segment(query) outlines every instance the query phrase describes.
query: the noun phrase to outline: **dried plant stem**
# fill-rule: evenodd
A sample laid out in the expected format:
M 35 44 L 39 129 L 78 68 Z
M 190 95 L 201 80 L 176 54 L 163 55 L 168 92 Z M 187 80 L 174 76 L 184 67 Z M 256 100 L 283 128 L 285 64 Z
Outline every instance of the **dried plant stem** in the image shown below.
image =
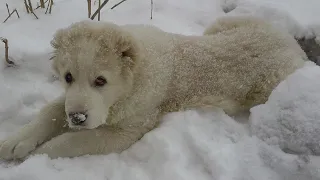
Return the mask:
M 123 0 L 111 7 L 111 9 L 113 9 L 121 4 L 127 0 Z
M 88 6 L 88 18 L 90 18 L 91 14 L 91 0 L 87 0 Z
M 33 13 L 33 9 L 32 5 L 31 0 L 28 0 L 28 3 L 30 4 L 28 4 L 30 12 Z
M 5 23 L 11 16 L 15 11 L 18 17 L 19 19 L 20 17 L 16 9 L 15 9 L 10 13 L 9 13 L 8 17 L 2 22 Z
M 49 0 L 45 13 L 46 14 L 47 14 L 49 7 L 51 3 L 51 1 Z
M 40 0 L 40 6 L 41 8 L 45 8 L 45 4 L 44 0 Z
M 53 0 L 49 0 L 45 13 L 46 15 L 49 9 L 49 14 L 51 14 L 52 7 L 53 3 Z
M 105 0 L 101 5 L 95 12 L 91 17 L 91 19 L 92 21 L 95 17 L 101 10 L 108 2 L 110 0 Z
M 4 38 L 1 38 L 0 36 L 1 41 L 5 44 L 5 61 L 9 64 L 13 65 L 15 63 L 13 61 L 9 60 L 9 55 L 8 51 L 9 47 L 8 44 L 8 40 Z
M 27 2 L 28 1 L 24 0 L 24 2 L 27 13 L 29 13 L 29 9 L 27 3 Z
M 40 5 L 38 5 L 35 9 L 35 10 L 41 7 L 41 3 Z M 50 0 L 47 0 L 43 3 L 45 4 Z M 45 8 L 45 7 L 46 6 L 42 7 Z
M 151 14 L 150 19 L 153 19 L 153 0 L 151 0 Z
M 35 19 L 39 19 L 36 14 L 35 14 L 30 6 L 28 6 L 28 8 L 32 14 L 37 18 Z
M 6 4 L 8 15 L 10 15 L 10 11 L 7 3 Z
M 48 0 L 50 1 L 49 14 L 51 14 L 52 10 L 53 0 Z
M 15 11 L 11 12 L 8 16 L 3 22 L 4 23 L 9 19 L 14 12 Z
M 101 14 L 99 10 L 98 17 L 98 21 L 100 21 L 100 18 Z M 100 8 L 101 4 L 101 0 L 99 0 L 99 3 L 98 8 Z
M 14 10 L 16 13 L 18 18 L 20 18 L 18 11 L 15 9 Z

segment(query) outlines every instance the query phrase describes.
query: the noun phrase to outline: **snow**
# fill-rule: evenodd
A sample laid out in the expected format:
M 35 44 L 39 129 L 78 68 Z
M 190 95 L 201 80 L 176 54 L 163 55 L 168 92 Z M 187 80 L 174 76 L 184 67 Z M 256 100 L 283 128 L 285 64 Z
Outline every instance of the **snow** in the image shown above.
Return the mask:
M 86 115 L 81 113 L 76 113 L 73 117 L 73 118 L 78 119 L 82 122 L 84 122 L 86 119 Z
M 320 155 L 320 118 L 320 95 L 319 91 L 320 87 L 320 81 L 317 79 L 320 75 L 320 67 L 318 66 L 307 65 L 302 69 L 298 70 L 287 78 L 285 81 L 281 82 L 270 96 L 268 101 L 265 104 L 257 106 L 251 109 L 251 117 L 252 133 L 269 144 L 277 146 L 289 152 L 292 152 L 296 154 L 307 154 Z
M 234 10 L 228 13 L 228 15 L 232 15 L 247 14 L 253 15 L 264 18 L 275 25 L 275 27 L 281 28 L 287 31 L 291 34 L 297 37 L 307 37 L 307 38 L 315 36 L 320 37 L 320 32 L 319 21 L 316 17 L 319 12 L 316 7 L 320 4 L 318 0 L 308 0 L 308 4 L 304 1 L 296 0 L 236 0 L 222 0 L 222 7 L 225 9 L 231 9 L 235 8 Z
M 250 117 L 246 116 L 233 118 L 218 109 L 212 112 L 196 110 L 171 113 L 164 117 L 159 127 L 148 133 L 139 141 L 127 150 L 119 154 L 88 156 L 73 158 L 61 158 L 53 160 L 44 155 L 33 156 L 21 163 L 0 161 L 0 180 L 22 179 L 26 180 L 43 179 L 79 179 L 111 179 L 133 179 L 145 180 L 169 179 L 254 180 L 288 180 L 311 180 L 320 179 L 319 137 L 320 121 L 320 94 L 319 67 L 307 62 L 305 67 L 292 74 L 275 89 L 266 103 L 252 108 Z M 53 77 L 49 59 L 51 50 L 49 42 L 57 29 L 86 18 L 87 14 L 86 1 L 72 0 L 56 0 L 51 14 L 44 15 L 45 10 L 37 9 L 38 21 L 30 14 L 26 14 L 22 0 L 0 0 L 0 18 L 6 19 L 7 13 L 5 5 L 7 1 L 11 10 L 17 8 L 21 18 L 19 19 L 14 15 L 5 23 L 0 25 L 0 36 L 8 38 L 11 58 L 18 66 L 8 67 L 1 63 L 0 70 L 0 140 L 10 136 L 35 117 L 41 107 L 62 93 L 63 89 Z M 228 15 L 250 14 L 265 18 L 276 26 L 297 37 L 308 37 L 317 36 L 320 40 L 319 0 L 245 0 L 154 0 L 153 20 L 150 20 L 150 0 L 138 1 L 130 0 L 110 11 L 110 7 L 117 3 L 117 0 L 111 0 L 103 11 L 101 19 L 119 24 L 133 23 L 138 24 L 152 24 L 166 31 L 191 35 L 199 35 L 213 21 L 218 17 Z M 0 58 L 2 63 L 4 57 L 2 43 L 0 49 Z M 223 10 L 229 11 L 226 15 Z

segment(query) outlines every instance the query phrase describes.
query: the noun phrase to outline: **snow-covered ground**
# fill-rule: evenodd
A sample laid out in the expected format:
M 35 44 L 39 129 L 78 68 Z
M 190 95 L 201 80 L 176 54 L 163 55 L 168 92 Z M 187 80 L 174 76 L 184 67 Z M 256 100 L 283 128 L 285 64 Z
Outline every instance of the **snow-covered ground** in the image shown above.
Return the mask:
M 155 180 L 159 179 L 168 180 L 190 179 L 235 180 L 320 180 L 320 145 L 320 67 L 308 62 L 305 67 L 291 75 L 277 87 L 265 104 L 252 108 L 250 117 L 239 117 L 235 119 L 249 123 L 240 123 L 219 110 L 212 112 L 191 111 L 171 113 L 164 117 L 161 126 L 147 134 L 138 142 L 121 154 L 113 154 L 102 156 L 87 156 L 70 159 L 66 158 L 51 160 L 44 155 L 34 156 L 19 164 L 0 161 L 0 180 L 17 180 L 54 179 L 66 180 L 73 179 L 108 180 L 124 179 Z M 7 67 L 2 63 L 4 58 L 3 44 L 0 45 L 0 140 L 14 133 L 33 118 L 42 106 L 60 94 L 62 90 L 57 81 L 53 81 L 49 58 L 51 49 L 49 42 L 55 30 L 87 17 L 87 5 L 85 0 L 56 0 L 51 15 L 45 15 L 43 10 L 39 9 L 35 12 L 40 19 L 36 20 L 33 15 L 25 13 L 23 0 L 0 0 L 0 18 L 4 20 L 7 16 L 6 1 L 11 9 L 17 8 L 21 18 L 19 19 L 14 15 L 5 23 L 0 25 L 0 37 L 5 37 L 9 39 L 10 55 L 18 67 Z M 250 14 L 266 18 L 276 26 L 296 36 L 320 36 L 320 21 L 320 0 L 154 0 L 153 20 L 150 20 L 150 0 L 129 0 L 113 10 L 109 8 L 121 0 L 111 0 L 103 11 L 101 19 L 114 22 L 118 24 L 133 23 L 153 24 L 164 30 L 177 33 L 200 35 L 206 26 L 216 18 L 227 14 L 222 10 L 237 8 L 226 15 Z M 33 0 L 35 6 L 37 1 Z

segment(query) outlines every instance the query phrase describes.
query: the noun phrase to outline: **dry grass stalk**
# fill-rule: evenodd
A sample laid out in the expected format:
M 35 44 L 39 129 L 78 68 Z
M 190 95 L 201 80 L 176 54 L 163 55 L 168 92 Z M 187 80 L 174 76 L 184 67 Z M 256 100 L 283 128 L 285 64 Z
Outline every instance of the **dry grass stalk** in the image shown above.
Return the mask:
M 51 1 L 49 0 L 45 13 L 46 15 L 48 11 L 51 3 Z
M 40 6 L 41 8 L 45 8 L 45 4 L 44 0 L 40 0 Z
M 99 7 L 91 17 L 90 19 L 93 20 L 95 17 L 101 10 L 108 2 L 110 0 L 105 0 L 101 5 L 100 7 L 99 5 Z
M 27 3 L 27 2 L 28 1 L 24 0 L 24 2 L 27 13 L 29 13 L 29 9 Z
M 111 9 L 113 9 L 121 4 L 127 0 L 123 0 L 111 7 Z
M 29 10 L 36 18 L 37 19 L 39 19 L 32 9 L 32 7 L 28 6 L 27 6 Z
M 3 22 L 4 23 L 9 19 L 14 12 L 15 11 L 11 12 L 8 16 Z
M 8 14 L 9 14 L 8 17 L 2 22 L 4 23 L 9 19 L 14 12 L 16 12 L 18 18 L 20 18 L 20 17 L 16 9 L 14 9 L 10 14 L 10 11 L 8 6 L 6 3 Z
M 7 3 L 6 4 L 8 15 L 10 15 L 10 11 Z
M 16 13 L 18 18 L 20 18 L 19 14 L 17 10 L 18 9 L 14 9 L 14 10 Z
M 29 5 L 28 3 L 28 9 L 29 9 L 31 13 L 33 13 L 33 9 L 32 5 L 31 0 L 28 0 Z
M 45 14 L 47 14 L 49 8 L 50 2 L 49 0 L 49 2 L 46 9 Z
M 14 65 L 14 62 L 10 60 L 9 59 L 9 55 L 8 48 L 9 50 L 8 44 L 8 40 L 4 38 L 0 37 L 0 39 L 5 45 L 5 60 L 8 64 L 13 65 Z
M 35 10 L 41 7 L 41 4 L 37 6 L 34 10 Z M 45 4 L 50 0 L 47 0 L 43 3 Z M 45 6 L 44 7 L 45 9 Z
M 100 21 L 100 18 L 101 14 L 99 10 L 98 17 L 98 21 Z M 98 8 L 100 8 L 101 4 L 101 0 L 99 0 Z
M 49 9 L 49 14 L 51 14 L 53 2 L 53 0 L 49 0 L 45 13 L 46 15 Z
M 150 19 L 153 19 L 153 0 L 151 0 L 151 14 Z
M 88 18 L 90 18 L 91 14 L 91 0 L 87 0 L 88 6 Z
M 50 1 L 49 14 L 51 14 L 52 10 L 53 0 L 48 0 Z

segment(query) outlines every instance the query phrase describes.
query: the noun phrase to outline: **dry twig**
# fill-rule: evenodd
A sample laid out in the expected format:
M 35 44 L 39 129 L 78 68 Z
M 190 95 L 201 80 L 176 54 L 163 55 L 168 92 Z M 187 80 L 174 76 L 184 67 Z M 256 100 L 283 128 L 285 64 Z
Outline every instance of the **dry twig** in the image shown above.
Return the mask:
M 88 18 L 90 18 L 91 14 L 91 0 L 87 0 L 88 8 Z
M 46 15 L 49 9 L 49 14 L 51 14 L 52 7 L 53 3 L 53 0 L 49 0 L 45 13 Z
M 27 13 L 29 13 L 29 10 L 26 0 L 24 0 L 24 2 Z
M 101 14 L 99 10 L 98 17 L 98 21 L 100 21 L 100 18 Z M 99 0 L 99 3 L 98 8 L 100 8 L 101 4 L 101 0 Z
M 39 19 L 32 9 L 32 7 L 28 6 L 27 6 L 29 10 L 36 18 L 37 19 Z
M 50 2 L 49 14 L 51 14 L 52 6 L 53 4 L 53 0 L 50 0 L 51 4 Z
M 18 9 L 13 10 L 16 12 L 18 18 L 20 18 L 19 14 L 17 10 Z
M 113 9 L 121 4 L 127 0 L 123 0 L 111 7 L 111 9 Z
M 10 14 L 10 11 L 8 6 L 6 3 L 9 16 L 8 14 L 8 17 L 2 22 L 4 23 L 9 19 L 14 12 L 16 12 L 18 18 L 20 18 L 20 17 L 16 9 L 14 9 Z
M 45 4 L 44 0 L 40 0 L 40 6 L 41 8 L 45 8 Z
M 45 14 L 47 14 L 51 1 L 49 1 L 46 9 Z
M 15 11 L 11 12 L 8 16 L 3 22 L 4 23 L 9 19 L 14 12 Z
M 8 44 L 8 40 L 4 38 L 0 37 L 0 39 L 5 45 L 5 60 L 8 64 L 13 65 L 14 65 L 14 62 L 10 60 L 9 61 L 9 57 L 8 48 L 9 50 Z
M 53 0 L 50 0 L 50 3 L 49 14 L 51 14 L 53 2 Z
M 7 3 L 6 4 L 8 15 L 10 15 L 10 11 Z
M 101 5 L 95 12 L 91 17 L 91 19 L 92 21 L 95 17 L 101 10 L 108 2 L 110 0 L 105 0 Z
M 32 5 L 31 0 L 28 0 L 28 4 L 29 3 L 28 7 L 31 13 L 33 13 L 33 9 Z
M 35 10 L 41 7 L 42 9 L 41 5 L 41 4 L 37 6 L 34 10 Z M 49 1 L 50 0 L 47 0 L 43 3 L 45 4 Z M 43 8 L 45 8 L 45 5 L 44 6 Z
M 153 19 L 153 0 L 151 0 L 151 14 L 150 19 Z

